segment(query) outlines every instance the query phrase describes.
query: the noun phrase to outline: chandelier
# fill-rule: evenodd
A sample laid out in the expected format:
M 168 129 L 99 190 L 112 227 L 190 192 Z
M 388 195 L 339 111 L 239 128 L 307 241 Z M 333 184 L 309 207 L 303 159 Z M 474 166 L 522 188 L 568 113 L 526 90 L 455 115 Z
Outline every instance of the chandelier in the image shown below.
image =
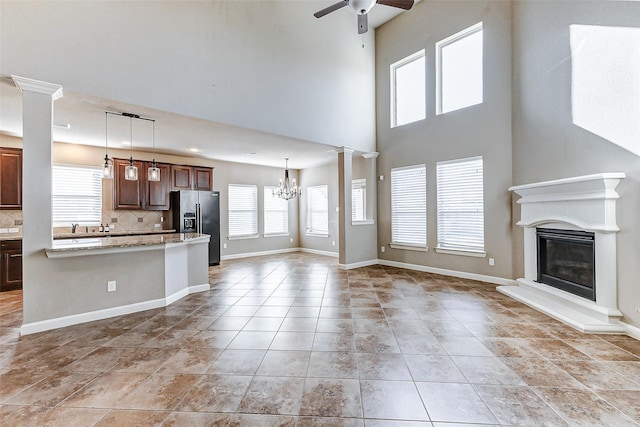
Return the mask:
M 284 180 L 281 179 L 279 183 L 279 188 L 273 192 L 273 195 L 285 200 L 289 200 L 297 197 L 300 193 L 295 179 L 291 180 L 289 176 L 288 163 L 289 158 L 285 158 L 285 162 Z

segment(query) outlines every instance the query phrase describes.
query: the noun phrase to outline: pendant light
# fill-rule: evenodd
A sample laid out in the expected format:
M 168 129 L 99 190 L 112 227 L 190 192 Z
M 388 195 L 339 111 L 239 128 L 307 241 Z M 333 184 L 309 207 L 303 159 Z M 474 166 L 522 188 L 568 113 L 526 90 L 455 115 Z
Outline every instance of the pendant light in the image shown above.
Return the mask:
M 155 120 L 152 120 L 152 129 L 153 159 L 151 165 L 148 169 L 148 173 L 147 180 L 150 181 L 160 181 L 160 169 L 157 167 L 157 163 L 155 159 Z
M 284 181 L 281 179 L 279 183 L 279 189 L 272 194 L 282 199 L 289 200 L 297 197 L 300 193 L 295 179 L 291 180 L 289 177 L 288 162 L 289 158 L 285 158 L 285 162 Z
M 126 113 L 122 113 L 123 116 L 128 116 L 130 120 L 130 154 L 129 165 L 125 167 L 125 179 L 131 181 L 138 181 L 138 168 L 133 164 L 132 151 L 133 142 L 132 131 L 132 120 L 135 115 Z
M 104 162 L 102 178 L 106 179 L 113 179 L 113 162 L 108 156 L 108 112 L 105 111 L 105 155 Z

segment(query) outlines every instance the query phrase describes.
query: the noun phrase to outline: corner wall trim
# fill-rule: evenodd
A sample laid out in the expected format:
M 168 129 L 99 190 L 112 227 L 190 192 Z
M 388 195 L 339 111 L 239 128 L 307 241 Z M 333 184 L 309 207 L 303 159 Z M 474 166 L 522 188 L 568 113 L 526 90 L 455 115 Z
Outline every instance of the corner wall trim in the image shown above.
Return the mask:
M 375 265 L 379 263 L 379 260 L 375 259 L 371 259 L 373 260 L 369 260 L 348 264 L 338 264 L 338 268 L 342 270 L 347 270 Z
M 333 252 L 317 250 L 313 249 L 305 248 L 298 248 L 298 251 L 314 254 L 328 256 L 337 258 L 340 255 L 336 252 Z
M 210 284 L 203 284 L 188 287 L 166 297 L 152 300 L 135 303 L 122 306 L 109 308 L 40 321 L 24 324 L 20 328 L 20 335 L 27 335 L 73 325 L 95 321 L 109 318 L 148 310 L 167 306 L 189 294 L 210 290 Z
M 425 272 L 473 280 L 502 285 L 515 285 L 516 281 L 512 279 L 509 279 L 472 273 L 458 271 L 418 265 L 387 260 L 379 259 L 378 264 L 386 266 L 396 267 Z
M 228 260 L 252 257 L 279 254 L 286 253 L 297 252 L 301 250 L 300 248 L 286 248 L 284 249 L 280 249 L 265 251 L 245 253 L 227 255 L 221 256 L 221 261 Z
M 624 327 L 626 329 L 626 333 L 633 338 L 640 340 L 640 328 L 639 328 L 635 326 L 624 322 L 620 322 Z

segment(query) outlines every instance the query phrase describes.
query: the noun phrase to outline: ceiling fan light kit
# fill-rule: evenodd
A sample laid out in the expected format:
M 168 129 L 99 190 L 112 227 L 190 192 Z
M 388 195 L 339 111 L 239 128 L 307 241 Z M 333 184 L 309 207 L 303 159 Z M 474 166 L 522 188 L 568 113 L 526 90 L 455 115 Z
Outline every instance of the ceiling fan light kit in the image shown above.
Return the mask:
M 343 7 L 348 6 L 357 14 L 358 22 L 358 34 L 365 34 L 368 30 L 368 13 L 376 3 L 406 10 L 410 10 L 414 4 L 414 0 L 343 0 L 313 14 L 316 18 L 320 18 Z

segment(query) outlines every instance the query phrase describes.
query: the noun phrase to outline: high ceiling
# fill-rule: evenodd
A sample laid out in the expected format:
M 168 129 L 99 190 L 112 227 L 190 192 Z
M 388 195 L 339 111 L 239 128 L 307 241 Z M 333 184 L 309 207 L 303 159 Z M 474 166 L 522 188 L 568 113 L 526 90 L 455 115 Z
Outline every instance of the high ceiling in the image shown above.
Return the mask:
M 282 133 L 252 129 L 250 118 L 241 123 L 245 126 L 232 125 L 196 117 L 75 92 L 63 84 L 64 97 L 55 102 L 54 117 L 54 141 L 100 146 L 105 145 L 105 111 L 133 113 L 156 120 L 155 137 L 156 151 L 161 153 L 194 156 L 227 161 L 282 167 L 284 157 L 291 158 L 290 167 L 297 169 L 312 167 L 335 160 L 335 147 L 343 145 L 342 141 L 335 145 L 323 143 L 300 132 L 305 137 L 295 137 L 296 132 L 284 129 Z M 0 133 L 15 136 L 22 136 L 22 96 L 9 76 L 5 74 L 0 79 Z M 347 43 L 354 43 L 353 35 L 357 32 L 355 15 L 348 8 L 333 13 L 338 17 L 326 17 L 321 20 L 312 21 L 313 25 L 335 28 L 335 21 L 349 19 L 352 25 L 340 25 Z M 129 119 L 110 115 L 108 125 L 109 146 L 116 148 L 128 148 L 121 142 L 129 140 Z M 148 123 L 141 121 L 133 121 L 133 146 L 135 151 L 152 151 L 151 129 Z M 377 5 L 369 14 L 370 31 L 399 14 L 403 10 Z M 364 43 L 365 38 L 358 38 L 357 43 Z M 38 78 L 35 76 L 25 75 L 21 77 Z M 21 74 L 4 69 L 11 74 Z M 53 79 L 50 83 L 59 83 Z

